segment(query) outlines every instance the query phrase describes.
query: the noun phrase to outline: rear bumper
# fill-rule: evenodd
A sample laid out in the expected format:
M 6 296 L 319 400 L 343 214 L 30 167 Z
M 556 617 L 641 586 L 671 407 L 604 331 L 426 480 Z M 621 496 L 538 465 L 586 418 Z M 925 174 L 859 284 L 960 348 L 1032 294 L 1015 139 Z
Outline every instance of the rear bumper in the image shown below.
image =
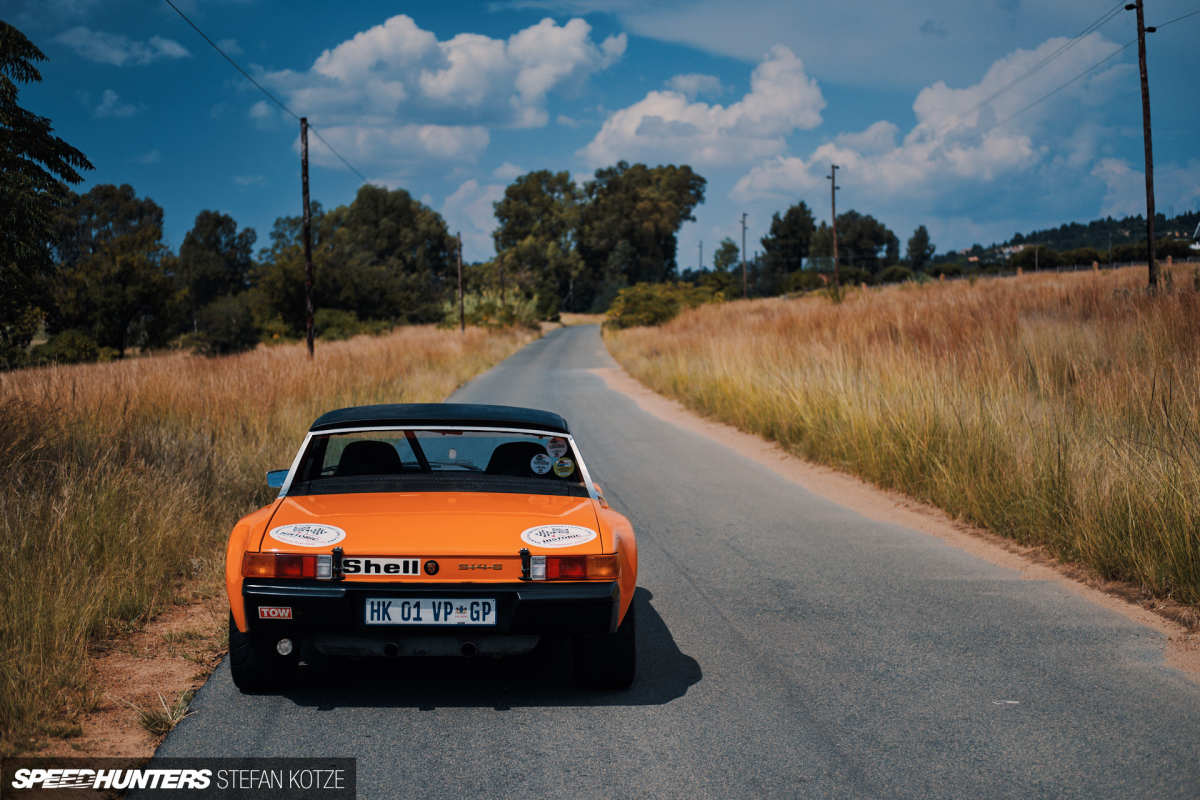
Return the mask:
M 410 584 L 256 580 L 244 582 L 242 590 L 249 632 L 274 639 L 285 636 L 310 641 L 330 641 L 344 637 L 367 642 L 393 642 L 399 639 L 504 636 L 603 633 L 617 630 L 620 595 L 618 582 L 510 583 L 468 583 Z M 496 601 L 496 625 L 471 629 L 464 626 L 368 626 L 365 621 L 367 597 L 404 599 L 427 598 L 487 598 Z M 260 607 L 290 609 L 286 617 L 261 618 Z

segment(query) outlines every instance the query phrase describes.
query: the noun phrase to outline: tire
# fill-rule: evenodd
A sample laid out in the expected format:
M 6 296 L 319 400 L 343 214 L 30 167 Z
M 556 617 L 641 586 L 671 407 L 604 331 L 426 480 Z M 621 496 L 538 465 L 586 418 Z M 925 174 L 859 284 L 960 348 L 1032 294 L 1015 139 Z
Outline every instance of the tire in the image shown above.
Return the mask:
M 296 668 L 295 656 L 284 657 L 276 654 L 270 642 L 259 639 L 252 634 L 238 631 L 231 612 L 229 622 L 229 659 L 233 682 L 242 693 L 259 693 L 275 691 L 285 688 L 292 683 Z
M 612 633 L 579 636 L 574 638 L 574 661 L 576 682 L 583 687 L 611 690 L 625 689 L 631 686 L 636 676 L 637 653 L 635 608 L 632 603 L 617 631 Z

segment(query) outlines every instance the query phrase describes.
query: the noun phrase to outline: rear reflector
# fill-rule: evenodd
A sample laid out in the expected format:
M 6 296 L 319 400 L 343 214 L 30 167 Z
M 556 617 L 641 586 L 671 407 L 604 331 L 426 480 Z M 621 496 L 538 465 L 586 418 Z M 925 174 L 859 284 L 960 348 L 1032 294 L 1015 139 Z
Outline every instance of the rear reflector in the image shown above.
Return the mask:
M 316 578 L 326 580 L 330 578 L 332 570 L 332 558 L 328 555 L 311 555 L 264 553 L 246 553 L 243 558 L 242 573 L 243 577 L 261 578 Z
M 616 555 L 544 556 L 530 556 L 529 573 L 529 580 L 611 580 L 619 577 L 619 565 Z

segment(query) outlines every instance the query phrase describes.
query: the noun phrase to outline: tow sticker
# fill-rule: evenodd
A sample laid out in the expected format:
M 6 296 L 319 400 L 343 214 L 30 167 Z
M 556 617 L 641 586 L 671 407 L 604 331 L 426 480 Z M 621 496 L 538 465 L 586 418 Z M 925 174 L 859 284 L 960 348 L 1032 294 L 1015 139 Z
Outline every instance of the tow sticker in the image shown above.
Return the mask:
M 530 467 L 533 472 L 539 475 L 543 475 L 549 472 L 553 463 L 550 457 L 542 452 L 533 456 L 530 463 Z
M 564 438 L 556 437 L 550 439 L 547 445 L 547 449 L 550 455 L 556 459 L 565 455 L 568 450 L 568 443 Z
M 574 546 L 594 540 L 598 536 L 595 531 L 586 527 L 574 525 L 543 525 L 530 528 L 522 532 L 520 537 L 525 543 L 542 548 L 561 548 Z
M 274 528 L 269 533 L 269 537 L 284 543 L 304 547 L 324 547 L 342 541 L 346 535 L 344 530 L 336 526 L 320 524 L 290 524 Z
M 553 467 L 555 474 L 560 477 L 565 478 L 572 474 L 575 468 L 573 460 L 569 458 L 563 457 L 556 460 Z

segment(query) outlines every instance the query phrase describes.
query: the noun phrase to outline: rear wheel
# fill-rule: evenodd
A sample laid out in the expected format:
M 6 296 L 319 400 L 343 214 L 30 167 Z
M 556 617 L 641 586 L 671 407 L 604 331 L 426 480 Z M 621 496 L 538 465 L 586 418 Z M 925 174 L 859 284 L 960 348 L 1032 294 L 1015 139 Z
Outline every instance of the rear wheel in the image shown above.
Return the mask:
M 234 684 L 244 693 L 268 692 L 285 688 L 292 682 L 296 668 L 295 656 L 280 656 L 274 651 L 273 643 L 238 630 L 231 612 L 229 623 L 229 661 Z
M 577 636 L 574 640 L 574 661 L 576 680 L 579 685 L 603 689 L 626 689 L 633 683 L 636 673 L 637 650 L 636 643 L 636 622 L 635 607 L 631 604 L 618 630 L 612 633 Z

